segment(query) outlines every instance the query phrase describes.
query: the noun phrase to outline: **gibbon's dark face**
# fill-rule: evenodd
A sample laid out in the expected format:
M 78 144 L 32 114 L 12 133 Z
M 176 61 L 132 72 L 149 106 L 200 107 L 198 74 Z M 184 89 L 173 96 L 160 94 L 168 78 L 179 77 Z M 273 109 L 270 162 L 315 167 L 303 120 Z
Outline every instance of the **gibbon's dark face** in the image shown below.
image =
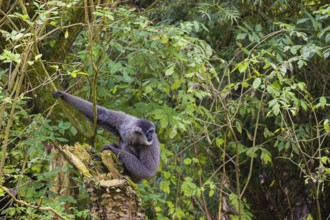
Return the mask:
M 146 136 L 148 142 L 151 142 L 153 137 L 153 134 L 154 130 L 151 130 L 151 129 L 147 131 Z
M 141 128 L 146 137 L 147 141 L 151 143 L 153 138 L 153 136 L 155 129 L 154 125 L 149 121 L 145 119 L 140 119 L 139 121 L 138 119 L 136 126 Z

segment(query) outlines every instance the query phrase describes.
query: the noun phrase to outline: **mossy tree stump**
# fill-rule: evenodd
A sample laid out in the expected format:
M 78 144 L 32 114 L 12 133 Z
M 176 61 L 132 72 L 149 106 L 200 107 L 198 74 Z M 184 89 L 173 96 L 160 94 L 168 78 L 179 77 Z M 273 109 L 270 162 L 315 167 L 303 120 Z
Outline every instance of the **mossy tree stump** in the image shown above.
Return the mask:
M 115 156 L 109 151 L 105 151 L 98 153 L 95 149 L 88 145 L 82 145 L 77 143 L 73 146 L 66 145 L 56 147 L 65 158 L 79 173 L 83 178 L 85 187 L 90 196 L 89 208 L 94 219 L 100 219 L 104 220 L 113 219 L 144 219 L 144 213 L 141 204 L 140 199 L 137 194 L 132 185 L 132 182 L 125 177 L 121 175 L 116 166 L 116 163 L 113 158 Z

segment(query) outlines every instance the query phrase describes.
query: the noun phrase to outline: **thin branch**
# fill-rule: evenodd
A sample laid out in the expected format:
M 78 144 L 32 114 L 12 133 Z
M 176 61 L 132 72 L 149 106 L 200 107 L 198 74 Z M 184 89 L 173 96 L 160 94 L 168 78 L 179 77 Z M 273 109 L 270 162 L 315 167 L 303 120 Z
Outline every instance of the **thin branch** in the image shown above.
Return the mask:
M 258 131 L 260 115 L 261 111 L 261 105 L 262 105 L 265 92 L 266 86 L 264 90 L 262 93 L 261 99 L 260 101 L 260 105 L 258 111 L 257 117 L 255 125 L 254 135 L 253 140 L 252 147 L 255 147 L 256 145 L 256 140 Z M 254 158 L 252 155 L 250 163 L 249 172 L 246 183 L 241 193 L 241 198 L 246 190 L 249 183 L 252 175 L 253 167 Z
M 220 186 L 219 204 L 218 211 L 218 220 L 222 219 L 222 215 L 223 199 L 223 188 L 225 183 L 226 171 L 226 167 L 225 165 L 227 161 L 225 159 L 226 155 L 227 141 L 227 135 L 224 136 L 223 152 L 222 157 L 223 162 L 222 167 L 223 165 L 221 181 Z M 225 135 L 228 132 L 228 128 L 226 132 Z
M 0 188 L 8 194 L 13 200 L 15 202 L 22 205 L 38 210 L 43 211 L 49 211 L 56 215 L 59 218 L 65 220 L 69 220 L 51 207 L 41 207 L 42 199 L 41 197 L 40 200 L 37 206 L 35 205 L 30 204 L 22 200 L 17 199 L 14 195 L 10 193 L 8 189 L 5 187 L 0 186 Z
M 44 35 L 40 37 L 39 36 L 36 42 L 42 41 L 43 40 L 48 37 L 48 36 L 61 29 L 69 28 L 75 26 L 83 26 L 86 24 L 80 23 L 74 23 L 76 24 L 72 24 L 58 27 L 50 31 Z
M 92 87 L 92 97 L 94 117 L 94 131 L 92 137 L 92 145 L 94 146 L 97 133 L 97 114 L 98 116 L 97 107 L 97 103 L 96 99 L 97 89 L 98 69 L 94 61 L 94 55 L 93 57 L 94 52 L 93 47 L 94 49 L 94 35 L 92 31 L 89 19 L 88 2 L 88 0 L 84 0 L 85 10 L 85 21 L 87 25 L 87 29 L 90 40 L 89 39 L 90 44 L 89 47 L 90 55 L 89 53 L 90 60 L 94 73 L 94 75 Z M 92 12 L 94 11 L 94 5 L 91 5 L 91 13 Z M 95 19 L 93 12 L 92 14 L 92 18 Z M 91 4 L 94 2 L 90 1 Z

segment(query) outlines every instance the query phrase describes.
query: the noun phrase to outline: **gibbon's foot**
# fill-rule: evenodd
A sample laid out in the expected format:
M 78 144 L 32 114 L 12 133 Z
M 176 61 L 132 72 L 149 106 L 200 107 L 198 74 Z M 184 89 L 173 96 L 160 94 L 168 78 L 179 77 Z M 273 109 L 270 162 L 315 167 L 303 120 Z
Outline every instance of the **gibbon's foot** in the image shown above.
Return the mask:
M 102 153 L 104 150 L 108 150 L 112 151 L 112 148 L 117 148 L 117 145 L 113 143 L 109 143 L 111 144 L 104 145 L 101 150 Z

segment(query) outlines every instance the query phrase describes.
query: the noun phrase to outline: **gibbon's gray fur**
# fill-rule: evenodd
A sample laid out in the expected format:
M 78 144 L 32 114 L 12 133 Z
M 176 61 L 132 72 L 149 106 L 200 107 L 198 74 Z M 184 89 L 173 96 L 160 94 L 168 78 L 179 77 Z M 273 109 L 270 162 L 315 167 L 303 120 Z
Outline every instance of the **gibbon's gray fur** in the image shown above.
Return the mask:
M 144 179 L 148 179 L 154 176 L 159 166 L 160 154 L 160 148 L 158 139 L 155 130 L 155 126 L 150 121 L 132 116 L 120 111 L 109 110 L 101 106 L 97 106 L 97 124 L 120 138 L 118 146 L 113 143 L 104 146 L 101 151 L 106 150 L 110 150 L 118 157 L 124 168 L 125 173 L 129 175 L 133 181 L 138 182 L 142 181 Z M 69 94 L 62 91 L 53 92 L 53 98 L 60 98 L 85 115 L 85 116 L 92 121 L 94 120 L 93 104 L 90 102 L 78 97 Z

